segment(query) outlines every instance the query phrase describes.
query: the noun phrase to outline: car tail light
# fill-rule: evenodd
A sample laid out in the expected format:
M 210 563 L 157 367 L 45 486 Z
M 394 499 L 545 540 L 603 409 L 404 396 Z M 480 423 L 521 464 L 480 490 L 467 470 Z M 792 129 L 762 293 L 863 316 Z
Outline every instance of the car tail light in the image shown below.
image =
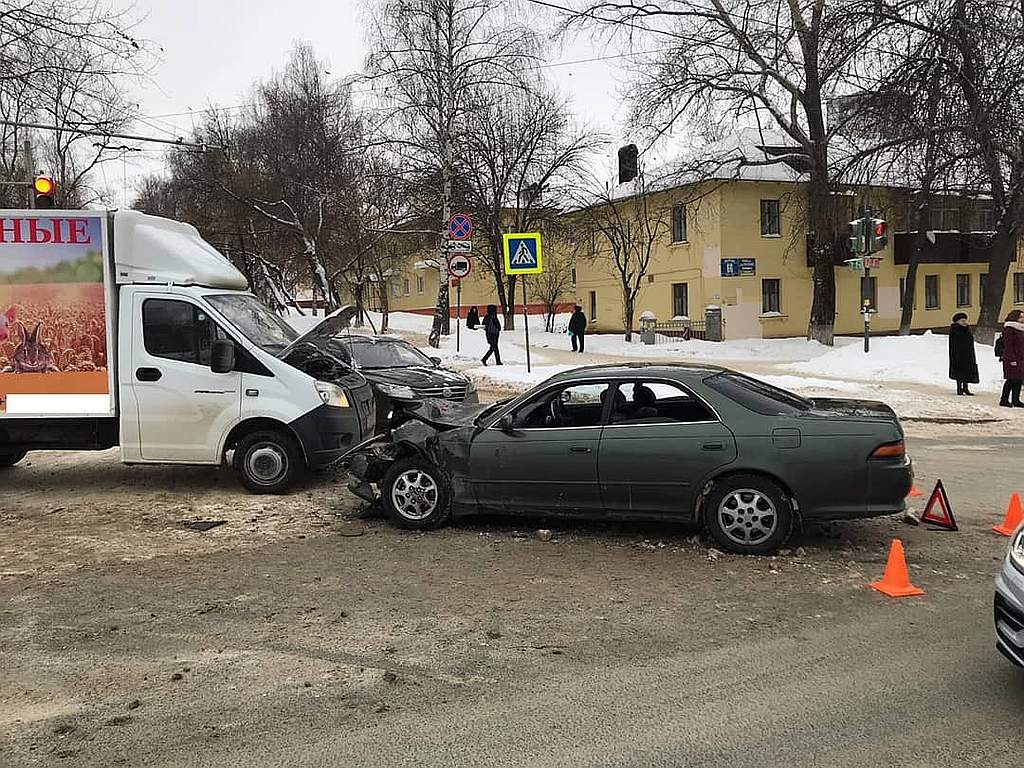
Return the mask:
M 906 454 L 905 444 L 903 440 L 884 444 L 876 448 L 869 457 L 873 459 L 890 458 L 903 458 Z

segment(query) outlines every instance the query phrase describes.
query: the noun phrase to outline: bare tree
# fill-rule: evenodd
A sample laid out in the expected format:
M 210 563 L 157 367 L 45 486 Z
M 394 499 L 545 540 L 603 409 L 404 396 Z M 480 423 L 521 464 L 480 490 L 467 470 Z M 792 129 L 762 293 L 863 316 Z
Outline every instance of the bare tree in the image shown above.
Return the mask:
M 459 160 L 475 222 L 487 245 L 486 251 L 477 253 L 477 261 L 493 278 L 506 329 L 515 328 L 516 275 L 504 275 L 502 235 L 507 232 L 530 232 L 549 225 L 559 212 L 551 200 L 565 200 L 569 190 L 583 179 L 588 159 L 600 142 L 600 137 L 573 127 L 568 103 L 539 81 L 524 82 L 521 88 L 486 88 L 476 96 L 477 107 L 468 119 Z
M 575 239 L 577 253 L 590 258 L 603 267 L 616 279 L 622 300 L 622 318 L 626 341 L 632 340 L 637 296 L 646 279 L 657 244 L 668 233 L 670 224 L 669 210 L 663 203 L 665 197 L 652 194 L 645 181 L 645 176 L 642 172 L 635 181 L 616 187 L 592 185 L 583 208 L 572 216 L 579 223 L 583 236 Z
M 422 213 L 435 219 L 441 249 L 446 239 L 446 223 L 452 212 L 455 144 L 463 130 L 467 113 L 476 107 L 471 96 L 491 85 L 516 85 L 523 66 L 531 59 L 534 48 L 529 42 L 531 36 L 507 17 L 499 0 L 382 0 L 373 8 L 373 23 L 367 67 L 368 75 L 389 109 L 390 119 L 384 129 L 408 176 L 421 181 Z M 449 289 L 443 252 L 439 259 L 442 273 L 429 342 L 435 348 L 449 325 Z
M 797 2 L 777 0 L 671 0 L 662 4 L 641 3 L 637 0 L 595 0 L 570 17 L 570 23 L 595 25 L 646 42 L 655 37 L 660 50 L 637 66 L 632 101 L 634 126 L 654 139 L 673 129 L 766 123 L 784 133 L 795 150 L 766 156 L 757 165 L 800 164 L 807 174 L 806 226 L 813 267 L 813 299 L 807 336 L 826 344 L 833 343 L 835 308 L 835 264 L 839 255 L 830 198 L 829 148 L 837 132 L 825 122 L 825 97 L 844 92 L 847 76 L 866 42 L 873 38 L 877 25 L 869 4 L 859 0 Z
M 545 316 L 545 330 L 552 333 L 555 331 L 555 318 L 559 311 L 569 298 L 574 298 L 573 289 L 575 285 L 575 273 L 574 260 L 562 257 L 557 257 L 546 262 L 544 266 L 544 272 L 532 278 L 530 286 L 532 291 L 537 297 L 544 308 Z

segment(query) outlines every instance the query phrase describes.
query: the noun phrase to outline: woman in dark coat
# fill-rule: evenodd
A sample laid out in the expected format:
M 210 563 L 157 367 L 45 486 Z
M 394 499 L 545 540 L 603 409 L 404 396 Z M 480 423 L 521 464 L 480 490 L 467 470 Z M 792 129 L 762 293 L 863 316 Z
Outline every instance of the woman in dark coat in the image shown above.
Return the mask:
M 979 374 L 975 351 L 974 336 L 967 322 L 967 315 L 961 312 L 954 315 L 950 327 L 948 343 L 949 355 L 949 378 L 957 381 L 957 395 L 974 395 L 969 390 L 969 384 L 979 382 Z
M 1007 316 L 1003 324 L 1002 341 L 1002 358 L 1003 371 L 1005 380 L 1000 405 L 1006 407 L 1019 407 L 1024 408 L 1024 404 L 1021 400 L 1022 385 L 1024 385 L 1024 325 L 1021 321 L 1024 314 L 1021 310 L 1013 310 Z
M 467 314 L 466 323 L 466 327 L 469 329 L 476 329 L 480 323 L 477 306 L 472 306 Z
M 489 358 L 493 353 L 497 365 L 502 365 L 498 344 L 500 334 L 502 329 L 495 305 L 488 305 L 486 314 L 483 320 L 483 325 L 486 337 L 489 347 L 488 351 L 482 359 L 483 364 L 486 366 Z

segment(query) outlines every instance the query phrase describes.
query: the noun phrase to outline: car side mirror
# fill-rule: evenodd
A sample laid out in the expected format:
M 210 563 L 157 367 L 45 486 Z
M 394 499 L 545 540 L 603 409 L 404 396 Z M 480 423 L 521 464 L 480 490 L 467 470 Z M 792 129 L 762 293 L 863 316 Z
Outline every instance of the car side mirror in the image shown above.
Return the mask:
M 216 339 L 211 346 L 211 370 L 215 373 L 228 373 L 234 370 L 235 364 L 235 347 L 234 342 L 228 339 Z
M 434 365 L 435 367 L 440 366 L 441 362 L 442 362 L 441 358 L 433 356 L 429 358 Z
M 510 414 L 505 414 L 499 421 L 497 425 L 501 431 L 507 434 L 513 434 L 515 433 L 513 416 Z

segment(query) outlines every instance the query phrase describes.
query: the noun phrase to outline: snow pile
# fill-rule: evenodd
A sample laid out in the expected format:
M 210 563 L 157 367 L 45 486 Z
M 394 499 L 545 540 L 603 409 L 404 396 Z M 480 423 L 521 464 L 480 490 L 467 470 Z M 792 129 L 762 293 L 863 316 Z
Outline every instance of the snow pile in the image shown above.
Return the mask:
M 870 352 L 865 355 L 861 342 L 844 344 L 812 359 L 787 366 L 789 370 L 812 375 L 840 379 L 879 382 L 903 382 L 944 387 L 949 386 L 948 369 L 948 338 L 928 332 L 922 335 L 871 338 Z M 976 389 L 987 392 L 999 391 L 1002 385 L 1002 368 L 991 347 L 976 344 L 976 353 L 981 381 Z

